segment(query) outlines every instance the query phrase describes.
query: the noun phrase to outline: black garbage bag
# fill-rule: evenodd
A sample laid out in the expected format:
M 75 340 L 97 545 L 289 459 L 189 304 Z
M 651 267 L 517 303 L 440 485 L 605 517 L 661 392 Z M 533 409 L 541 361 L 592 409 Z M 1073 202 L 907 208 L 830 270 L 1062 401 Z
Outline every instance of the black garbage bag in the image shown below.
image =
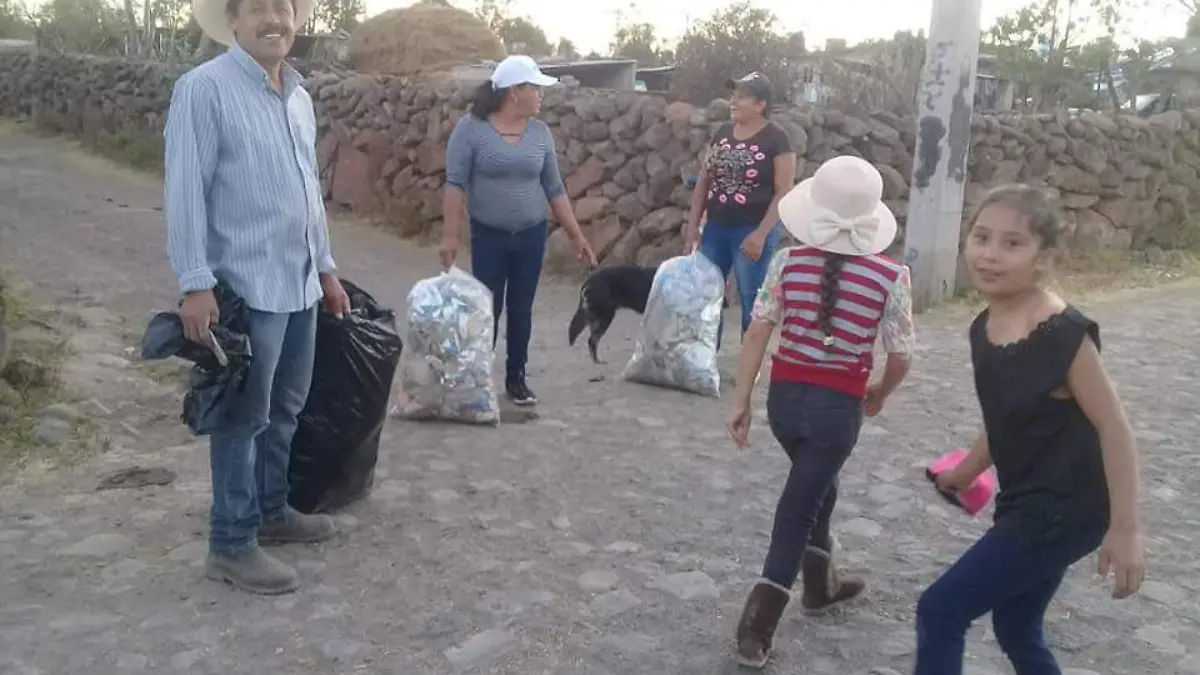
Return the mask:
M 366 496 L 372 485 L 382 429 L 386 419 L 389 396 L 403 345 L 396 326 L 394 310 L 381 307 L 373 297 L 344 278 L 342 284 L 351 300 L 351 316 L 339 320 L 321 309 L 318 318 L 312 385 L 291 446 L 289 504 L 304 514 L 334 511 Z
M 185 337 L 181 319 L 176 312 L 161 312 L 152 317 L 143 336 L 141 357 L 147 361 L 178 357 L 193 363 L 189 376 L 189 389 L 184 398 L 181 419 L 197 435 L 207 435 L 219 426 L 223 400 L 234 392 L 244 390 L 252 354 L 249 335 L 248 311 L 244 302 L 225 282 L 219 281 L 213 292 L 220 312 L 218 324 L 211 327 L 214 345 L 203 345 L 192 342 Z

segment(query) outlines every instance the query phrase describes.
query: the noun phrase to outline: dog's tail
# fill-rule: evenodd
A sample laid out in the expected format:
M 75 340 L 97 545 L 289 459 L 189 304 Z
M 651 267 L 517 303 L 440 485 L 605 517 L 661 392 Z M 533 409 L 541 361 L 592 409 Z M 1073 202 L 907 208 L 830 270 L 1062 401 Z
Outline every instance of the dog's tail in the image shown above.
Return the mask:
M 576 340 L 582 332 L 587 324 L 587 314 L 586 285 L 581 289 L 579 305 L 569 324 L 568 333 L 569 345 L 573 346 Z

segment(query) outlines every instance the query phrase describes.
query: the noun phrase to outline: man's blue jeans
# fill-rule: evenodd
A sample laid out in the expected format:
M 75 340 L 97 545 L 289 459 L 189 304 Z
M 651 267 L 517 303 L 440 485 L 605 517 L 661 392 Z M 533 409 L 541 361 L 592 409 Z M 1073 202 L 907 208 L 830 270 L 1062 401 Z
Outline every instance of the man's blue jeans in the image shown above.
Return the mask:
M 471 273 L 493 293 L 494 328 L 494 340 L 498 340 L 501 315 L 507 309 L 506 366 L 506 384 L 524 378 L 528 359 L 528 348 L 531 339 L 534 303 L 547 244 L 547 226 L 545 222 L 516 232 L 499 229 L 471 220 Z
M 719 267 L 724 277 L 728 278 L 731 270 L 735 277 L 741 313 L 741 333 L 745 333 L 750 324 L 754 300 L 765 278 L 769 264 L 779 244 L 780 230 L 778 224 L 769 234 L 758 259 L 754 261 L 747 259 L 740 249 L 745 238 L 757 229 L 758 225 L 738 224 L 709 220 L 704 227 L 701 238 L 700 251 Z M 718 332 L 718 350 L 723 336 L 723 316 Z
M 210 436 L 213 503 L 210 519 L 210 551 L 219 554 L 234 554 L 254 545 L 259 526 L 282 516 L 288 495 L 288 468 L 291 442 L 297 427 L 297 417 L 305 405 L 311 382 L 314 359 L 317 309 L 315 305 L 309 309 L 287 314 L 249 310 L 249 323 L 252 359 L 244 390 L 226 400 L 222 429 Z
M 980 539 L 948 570 L 921 595 L 917 605 L 917 654 L 914 675 L 962 675 L 965 633 L 974 620 L 990 611 L 995 638 L 1019 675 L 1061 675 L 1061 671 L 1044 640 L 1043 631 L 1044 614 L 1070 566 L 1099 547 L 1106 530 L 1102 524 L 1073 528 L 1051 541 L 1028 542 L 1013 522 L 1001 521 Z

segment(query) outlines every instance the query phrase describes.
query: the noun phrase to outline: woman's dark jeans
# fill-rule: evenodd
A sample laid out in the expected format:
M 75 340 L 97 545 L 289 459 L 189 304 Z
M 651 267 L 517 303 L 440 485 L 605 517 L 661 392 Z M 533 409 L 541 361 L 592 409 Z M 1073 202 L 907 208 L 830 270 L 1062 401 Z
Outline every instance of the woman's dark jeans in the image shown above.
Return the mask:
M 856 445 L 863 418 L 862 398 L 820 386 L 793 382 L 771 381 L 767 405 L 771 430 L 791 460 L 792 465 L 776 510 L 770 546 L 763 569 L 763 577 L 786 588 L 792 588 L 798 575 L 803 551 L 810 545 L 828 551 L 830 547 L 830 519 L 836 502 L 838 473 Z
M 491 227 L 471 219 L 471 272 L 492 292 L 495 327 L 494 340 L 498 340 L 501 315 L 507 307 L 506 383 L 524 379 L 532 328 L 533 306 L 546 248 L 547 226 L 546 222 L 515 232 Z
M 1044 641 L 1043 622 L 1045 612 L 1070 566 L 1096 549 L 1102 541 L 1106 528 L 1099 524 L 1072 529 L 1063 536 L 1050 541 L 1031 543 L 1013 522 L 1001 521 L 980 539 L 948 570 L 923 593 L 917 604 L 917 654 L 914 675 L 962 675 L 966 632 L 973 621 L 990 611 L 996 640 L 1013 665 L 1017 675 L 1061 675 L 1061 671 Z

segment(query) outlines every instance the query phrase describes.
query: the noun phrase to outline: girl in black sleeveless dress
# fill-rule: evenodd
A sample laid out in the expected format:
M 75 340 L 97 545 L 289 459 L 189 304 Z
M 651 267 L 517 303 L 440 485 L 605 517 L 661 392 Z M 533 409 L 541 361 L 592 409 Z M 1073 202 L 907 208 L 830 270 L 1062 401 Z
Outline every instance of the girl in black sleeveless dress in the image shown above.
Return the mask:
M 993 464 L 1000 484 L 993 528 L 923 593 L 918 603 L 916 675 L 961 675 L 965 632 L 974 620 L 990 611 L 997 640 L 1019 675 L 1060 675 L 1060 670 L 1043 637 L 1043 616 L 1069 567 L 1099 547 L 1099 573 L 1114 575 L 1113 598 L 1125 598 L 1139 589 L 1143 575 L 1137 508 L 1138 464 L 1134 437 L 1120 401 L 1099 359 L 1100 341 L 1098 324 L 1041 286 L 1058 233 L 1057 211 L 1042 191 L 1027 186 L 1005 186 L 990 193 L 980 205 L 971 226 L 965 252 L 972 279 L 989 304 L 970 326 L 970 340 L 976 387 L 986 428 L 967 457 L 957 468 L 938 477 L 940 490 L 962 490 Z

